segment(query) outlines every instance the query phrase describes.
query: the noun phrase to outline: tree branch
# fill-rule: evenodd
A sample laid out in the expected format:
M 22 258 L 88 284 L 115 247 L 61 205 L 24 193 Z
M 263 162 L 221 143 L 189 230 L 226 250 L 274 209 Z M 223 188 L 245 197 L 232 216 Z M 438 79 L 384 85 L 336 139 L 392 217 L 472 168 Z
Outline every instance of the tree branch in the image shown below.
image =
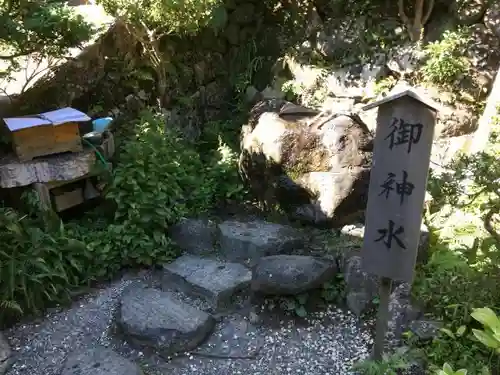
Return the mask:
M 492 222 L 494 215 L 498 214 L 499 213 L 499 209 L 498 204 L 492 208 L 488 211 L 484 217 L 484 227 L 487 232 L 491 235 L 496 242 L 497 244 L 497 248 L 500 248 L 500 236 L 498 232 L 496 231 Z
M 8 55 L 0 55 L 0 60 L 13 60 L 20 57 L 26 56 L 32 53 L 36 52 L 36 50 L 32 50 L 30 51 L 26 51 L 20 52 L 16 54 Z

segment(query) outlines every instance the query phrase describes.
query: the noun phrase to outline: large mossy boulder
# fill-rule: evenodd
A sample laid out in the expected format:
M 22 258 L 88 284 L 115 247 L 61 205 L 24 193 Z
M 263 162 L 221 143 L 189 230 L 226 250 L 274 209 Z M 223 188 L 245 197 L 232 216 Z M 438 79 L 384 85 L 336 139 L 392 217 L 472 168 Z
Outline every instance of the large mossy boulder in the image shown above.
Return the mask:
M 364 210 L 366 204 L 372 157 L 373 138 L 368 128 L 359 117 L 353 114 L 322 113 L 281 100 L 269 100 L 260 102 L 252 109 L 249 122 L 242 129 L 240 168 L 242 175 L 261 202 L 268 206 L 278 204 L 288 212 L 291 217 L 317 225 L 340 226 L 350 222 Z

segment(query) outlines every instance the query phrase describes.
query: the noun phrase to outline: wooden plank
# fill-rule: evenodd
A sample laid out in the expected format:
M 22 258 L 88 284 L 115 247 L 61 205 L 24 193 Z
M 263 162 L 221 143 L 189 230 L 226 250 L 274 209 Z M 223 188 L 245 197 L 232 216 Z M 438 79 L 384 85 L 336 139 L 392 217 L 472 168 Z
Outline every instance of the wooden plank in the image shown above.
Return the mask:
M 374 142 L 374 152 L 367 206 L 364 242 L 362 253 L 363 267 L 367 272 L 378 276 L 411 283 L 413 279 L 421 228 L 422 216 L 434 129 L 436 118 L 436 111 L 427 104 L 420 101 L 409 95 L 404 95 L 380 105 L 378 114 L 376 136 Z
M 66 152 L 79 152 L 83 150 L 78 128 L 78 124 L 74 123 L 67 123 L 56 126 L 50 125 L 33 127 L 20 130 L 12 133 L 14 149 L 20 161 L 28 161 L 37 157 Z
M 54 200 L 56 211 L 60 212 L 65 210 L 83 203 L 85 201 L 82 188 L 79 187 L 75 189 L 58 195 L 54 195 Z

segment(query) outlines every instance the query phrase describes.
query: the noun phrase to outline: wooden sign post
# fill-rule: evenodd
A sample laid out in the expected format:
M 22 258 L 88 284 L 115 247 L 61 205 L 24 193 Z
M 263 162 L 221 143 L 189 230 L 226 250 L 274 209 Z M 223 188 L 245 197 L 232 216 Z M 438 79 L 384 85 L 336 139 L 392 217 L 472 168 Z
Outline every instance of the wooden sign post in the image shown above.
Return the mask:
M 365 106 L 364 110 L 379 107 L 367 206 L 365 218 L 364 245 L 361 253 L 363 267 L 366 272 L 381 277 L 380 290 L 380 301 L 377 321 L 374 354 L 375 359 L 381 359 L 384 347 L 387 326 L 389 298 L 393 280 L 411 283 L 413 279 L 419 241 L 428 172 L 437 111 L 437 105 L 418 95 L 412 88 L 398 93 L 392 94 L 378 101 Z

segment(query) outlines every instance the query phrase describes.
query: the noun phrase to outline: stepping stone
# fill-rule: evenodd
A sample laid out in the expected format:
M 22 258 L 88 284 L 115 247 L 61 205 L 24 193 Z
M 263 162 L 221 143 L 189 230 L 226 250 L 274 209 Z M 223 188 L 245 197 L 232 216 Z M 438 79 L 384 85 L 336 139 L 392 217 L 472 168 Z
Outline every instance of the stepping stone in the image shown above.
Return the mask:
M 200 255 L 213 253 L 216 241 L 217 227 L 215 223 L 205 219 L 184 219 L 175 225 L 169 228 L 169 236 L 180 249 L 192 254 Z
M 69 355 L 64 364 L 60 375 L 141 375 L 143 374 L 139 366 L 132 362 L 122 357 L 113 351 L 103 347 L 98 346 L 90 349 L 78 350 Z
M 252 277 L 252 272 L 244 266 L 238 263 L 229 263 L 206 259 L 188 255 L 184 255 L 177 259 L 172 263 L 163 266 L 164 271 L 162 284 L 164 290 L 173 289 L 196 297 L 200 297 L 204 299 L 217 309 L 228 307 L 232 301 L 232 297 L 237 293 L 250 288 Z
M 219 224 L 219 240 L 220 250 L 223 256 L 230 261 L 240 262 L 249 261 L 254 264 L 260 258 L 265 256 L 290 253 L 304 246 L 304 236 L 297 230 L 288 226 L 260 221 L 242 222 L 230 220 Z
M 7 340 L 4 335 L 0 332 L 0 375 L 3 375 L 8 369 L 12 363 L 12 356 L 11 358 L 12 352 L 10 346 Z
M 122 297 L 118 317 L 118 324 L 125 336 L 131 343 L 154 348 L 163 355 L 169 355 L 194 349 L 205 340 L 214 328 L 215 322 L 213 317 L 179 300 L 171 293 L 144 287 L 132 287 L 125 291 Z
M 265 342 L 265 337 L 260 334 L 259 329 L 245 319 L 238 317 L 231 317 L 218 324 L 215 332 L 205 343 L 196 350 L 193 354 L 200 354 L 207 357 L 241 359 L 251 359 L 255 358 L 263 347 Z
M 323 284 L 333 279 L 337 272 L 337 266 L 332 262 L 309 256 L 287 255 L 278 255 L 261 258 L 254 271 L 252 285 L 252 290 L 259 293 L 270 295 L 294 295 L 303 293 L 310 290 L 319 288 Z

